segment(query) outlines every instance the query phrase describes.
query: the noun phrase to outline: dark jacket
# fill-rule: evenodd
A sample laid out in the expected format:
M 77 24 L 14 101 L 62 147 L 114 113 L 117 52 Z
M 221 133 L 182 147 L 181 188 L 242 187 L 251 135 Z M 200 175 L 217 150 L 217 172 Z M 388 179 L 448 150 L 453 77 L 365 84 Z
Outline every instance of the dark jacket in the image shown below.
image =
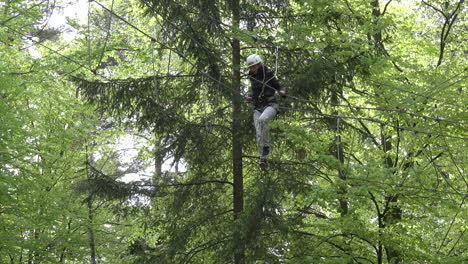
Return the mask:
M 251 72 L 248 73 L 248 77 L 251 83 L 251 96 L 253 97 L 254 101 L 255 108 L 261 108 L 277 102 L 274 96 L 276 91 L 283 90 L 275 76 L 273 72 L 264 65 L 260 65 L 260 67 L 255 74 Z

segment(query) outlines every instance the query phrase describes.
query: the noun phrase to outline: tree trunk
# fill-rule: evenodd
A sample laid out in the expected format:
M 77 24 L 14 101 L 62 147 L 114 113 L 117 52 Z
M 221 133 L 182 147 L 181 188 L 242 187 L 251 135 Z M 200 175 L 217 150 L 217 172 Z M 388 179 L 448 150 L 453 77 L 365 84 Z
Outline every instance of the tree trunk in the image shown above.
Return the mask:
M 341 140 L 341 136 L 338 134 L 335 138 L 335 139 L 337 143 L 337 150 L 335 154 L 337 159 L 339 160 L 340 165 L 338 169 L 338 174 L 340 179 L 344 181 L 347 179 L 345 171 L 343 169 L 344 165 L 344 161 L 343 148 Z M 340 208 L 340 214 L 342 217 L 347 215 L 348 213 L 348 203 L 347 199 L 346 199 L 342 197 L 339 198 Z M 340 187 L 340 195 L 344 196 L 347 192 L 346 188 L 342 187 L 341 189 Z
M 238 219 L 243 210 L 243 168 L 242 159 L 241 126 L 241 102 L 240 87 L 241 83 L 240 68 L 240 41 L 237 39 L 233 39 L 231 44 L 232 48 L 233 79 L 232 82 L 232 104 L 233 108 L 232 115 L 232 144 L 233 166 L 233 196 L 234 218 Z M 245 246 L 241 236 L 241 230 L 237 229 L 234 235 L 234 264 L 241 264 L 245 263 Z M 231 4 L 234 30 L 240 28 L 240 9 L 239 0 L 232 0 Z
M 392 225 L 401 221 L 402 217 L 402 213 L 401 208 L 397 205 L 398 199 L 398 195 L 392 195 L 387 197 L 386 195 L 387 209 L 383 217 L 384 226 L 386 227 Z M 393 168 L 395 165 L 392 160 L 388 155 L 388 151 L 392 149 L 392 146 L 389 141 L 386 140 L 390 137 L 385 136 L 385 128 L 383 125 L 381 128 L 381 138 L 382 146 L 385 157 L 384 156 L 385 163 L 385 167 L 388 169 Z M 387 255 L 387 259 L 389 263 L 393 264 L 397 264 L 402 262 L 401 254 L 396 250 L 394 250 L 391 246 L 385 245 L 385 251 Z
M 60 255 L 59 262 L 62 263 L 65 261 L 65 256 L 67 249 L 67 247 L 63 247 L 62 251 Z M 69 219 L 67 223 L 67 236 L 69 236 L 71 231 L 72 219 Z
M 3 6 L 5 6 L 3 14 L 6 16 L 8 14 L 9 10 L 9 6 L 11 1 L 10 0 L 6 0 L 8 1 L 5 1 L 5 5 Z
M 395 224 L 401 221 L 402 219 L 402 212 L 401 208 L 397 205 L 396 205 L 398 201 L 398 196 L 395 195 L 393 196 L 386 197 L 388 204 L 389 208 L 387 212 L 384 217 L 385 226 L 387 226 Z M 403 260 L 399 251 L 390 246 L 386 246 L 385 249 L 387 256 L 388 263 L 393 264 L 397 264 L 402 262 Z
M 93 222 L 93 218 L 92 201 L 90 197 L 87 201 L 89 226 L 88 229 L 89 240 L 90 254 L 90 264 L 96 264 L 96 256 L 95 243 L 95 239 L 94 232 L 92 226 Z
M 87 201 L 88 215 L 88 234 L 89 238 L 90 256 L 90 264 L 96 264 L 96 257 L 95 242 L 95 238 L 93 228 L 92 226 L 93 222 L 93 216 L 92 199 L 92 195 L 91 195 L 85 200 Z M 88 153 L 88 148 L 86 145 L 86 171 L 87 175 L 86 175 L 88 180 L 91 179 L 90 171 L 89 166 L 90 159 Z
M 346 181 L 347 179 L 346 173 L 344 169 L 345 158 L 344 157 L 343 146 L 340 131 L 341 126 L 341 122 L 338 111 L 333 113 L 337 116 L 335 119 L 336 132 L 335 137 L 336 149 L 334 154 L 339 163 L 338 168 L 338 176 L 341 181 Z M 348 215 L 349 207 L 348 203 L 348 199 L 346 199 L 347 190 L 346 186 L 342 185 L 339 189 L 338 195 L 339 207 L 338 209 L 342 218 Z M 334 91 L 331 98 L 331 102 L 335 104 L 339 104 L 338 93 L 342 93 L 342 89 Z M 351 253 L 351 248 L 347 246 L 343 249 L 349 254 Z M 347 263 L 351 264 L 354 261 L 350 260 Z
M 161 137 L 155 132 L 154 134 L 155 140 L 155 149 L 154 153 L 155 163 L 155 175 L 158 179 L 159 178 L 162 176 L 162 167 L 164 156 L 162 153 L 161 149 L 162 149 Z
M 343 168 L 344 168 L 344 161 L 343 146 L 341 141 L 340 128 L 341 126 L 339 117 L 336 117 L 335 120 L 336 130 L 336 134 L 335 138 L 336 146 L 335 156 L 339 163 L 338 172 L 338 176 L 341 180 L 345 181 L 347 178 L 346 173 Z M 339 210 L 342 217 L 348 215 L 348 200 L 344 198 L 347 192 L 346 187 L 341 187 L 339 194 L 340 195 L 338 199 L 340 205 Z M 342 89 L 337 90 L 332 94 L 331 101 L 334 104 L 339 104 L 338 93 L 341 93 Z M 334 115 L 338 116 L 339 112 L 334 112 Z
M 376 47 L 381 48 L 382 40 L 382 32 L 379 30 L 377 30 L 378 25 L 378 21 L 382 14 L 380 11 L 380 7 L 379 0 L 373 0 L 372 2 L 371 0 L 371 4 L 373 19 L 373 23 L 376 28 L 374 29 L 375 33 L 373 35 Z

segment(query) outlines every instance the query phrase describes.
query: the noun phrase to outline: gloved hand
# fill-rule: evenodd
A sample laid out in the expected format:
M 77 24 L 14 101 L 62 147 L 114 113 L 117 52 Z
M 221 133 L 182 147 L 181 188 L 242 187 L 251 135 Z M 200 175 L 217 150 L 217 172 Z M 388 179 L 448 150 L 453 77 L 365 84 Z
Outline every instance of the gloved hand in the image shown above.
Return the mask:
M 286 90 L 282 89 L 278 91 L 278 94 L 283 97 L 286 97 Z
M 252 103 L 254 102 L 254 98 L 250 96 L 246 96 L 245 95 L 244 100 Z

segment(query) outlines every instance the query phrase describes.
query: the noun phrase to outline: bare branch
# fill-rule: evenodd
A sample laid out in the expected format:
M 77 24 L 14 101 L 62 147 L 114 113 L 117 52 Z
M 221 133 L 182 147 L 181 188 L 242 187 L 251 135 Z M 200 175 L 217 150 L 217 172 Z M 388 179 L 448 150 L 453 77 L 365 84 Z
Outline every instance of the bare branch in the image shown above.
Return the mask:
M 440 45 L 439 58 L 436 66 L 440 66 L 442 62 L 444 56 L 444 52 L 447 38 L 448 38 L 451 29 L 458 16 L 457 12 L 458 12 L 464 2 L 464 0 L 460 0 L 457 5 L 457 6 L 453 12 L 449 14 L 434 6 L 430 4 L 423 0 L 421 1 L 426 5 L 430 7 L 442 15 L 445 19 L 440 36 Z
M 454 244 L 450 250 L 447 254 L 447 256 L 449 256 L 457 245 L 458 243 L 461 239 L 466 231 L 466 229 L 462 231 L 462 232 L 455 243 Z
M 324 219 L 328 219 L 328 218 L 325 214 L 317 212 L 313 212 L 306 209 L 297 209 L 297 211 L 305 214 L 310 214 L 314 215 L 319 218 Z
M 447 231 L 446 232 L 444 238 L 441 243 L 438 249 L 437 253 L 439 253 L 442 248 L 443 247 L 446 240 L 452 228 L 454 223 L 458 216 L 461 210 L 461 209 L 465 202 L 465 197 L 460 204 L 457 212 L 454 216 Z
M 382 16 L 385 14 L 389 5 L 393 0 L 389 0 L 385 5 L 384 9 L 382 13 Z
M 378 216 L 379 227 L 383 227 L 382 217 L 383 215 L 381 212 L 380 208 L 377 201 L 375 197 L 372 193 L 372 192 L 368 191 L 370 192 L 368 192 L 370 196 L 372 201 L 374 204 L 375 205 Z
M 421 1 L 426 5 L 430 7 L 441 14 L 447 19 L 448 19 L 448 18 L 444 12 L 436 7 L 430 4 L 423 0 Z
M 181 183 L 177 183 L 160 185 L 154 184 L 138 184 L 133 186 L 135 186 L 144 187 L 142 186 L 155 187 L 177 187 L 182 186 L 180 187 L 191 186 L 195 186 L 209 184 L 226 184 L 233 185 L 233 183 L 229 181 L 215 180 L 208 180 L 206 181 L 195 182 Z

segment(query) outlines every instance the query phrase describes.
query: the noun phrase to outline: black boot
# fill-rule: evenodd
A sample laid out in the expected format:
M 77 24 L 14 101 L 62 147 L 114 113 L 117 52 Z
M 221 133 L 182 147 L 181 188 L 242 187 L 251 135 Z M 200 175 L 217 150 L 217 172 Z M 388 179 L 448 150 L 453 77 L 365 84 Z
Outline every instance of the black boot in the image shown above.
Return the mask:
M 267 159 L 262 157 L 261 159 L 260 157 L 260 163 L 259 161 L 260 169 L 265 172 L 268 170 L 268 163 Z

